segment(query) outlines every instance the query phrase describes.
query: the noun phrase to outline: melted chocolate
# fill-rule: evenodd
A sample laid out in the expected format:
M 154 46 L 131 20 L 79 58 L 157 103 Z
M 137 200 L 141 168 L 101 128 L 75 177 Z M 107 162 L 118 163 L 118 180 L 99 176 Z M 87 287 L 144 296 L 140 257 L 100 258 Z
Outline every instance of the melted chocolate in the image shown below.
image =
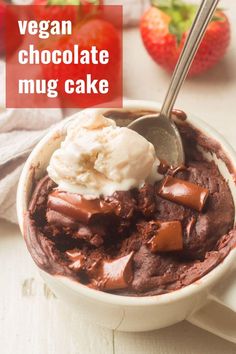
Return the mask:
M 171 201 L 197 210 L 198 211 L 202 211 L 203 208 L 209 195 L 209 190 L 201 187 L 196 184 L 191 183 L 184 180 L 175 178 L 168 175 L 164 180 L 158 193 L 162 197 Z
M 104 260 L 101 264 L 97 277 L 98 287 L 103 290 L 110 291 L 110 290 L 125 289 L 129 287 L 129 285 L 132 281 L 133 277 L 132 263 L 133 251 L 127 255 L 117 259 L 108 261 Z
M 173 110 L 172 111 L 172 118 L 173 118 L 177 119 L 181 121 L 185 121 L 187 120 L 187 116 L 186 113 L 181 110 L 175 109 Z
M 103 200 L 99 199 L 85 199 L 80 195 L 73 193 L 63 192 L 56 190 L 49 194 L 47 206 L 49 211 L 53 211 L 57 213 L 63 217 L 66 217 L 72 220 L 80 222 L 87 224 L 93 216 L 98 215 L 102 215 L 111 213 L 115 213 L 117 206 L 111 203 L 107 203 Z
M 156 233 L 147 243 L 151 251 L 155 253 L 158 252 L 166 252 L 179 251 L 183 249 L 183 245 L 182 226 L 180 222 L 178 221 L 170 221 L 166 222 L 157 222 L 157 228 L 158 226 Z

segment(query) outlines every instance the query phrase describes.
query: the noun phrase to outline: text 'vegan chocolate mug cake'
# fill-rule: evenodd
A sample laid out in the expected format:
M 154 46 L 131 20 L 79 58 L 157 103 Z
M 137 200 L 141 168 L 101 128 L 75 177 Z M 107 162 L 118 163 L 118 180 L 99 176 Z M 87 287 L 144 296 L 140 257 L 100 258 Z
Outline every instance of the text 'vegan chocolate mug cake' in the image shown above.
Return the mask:
M 185 164 L 174 168 L 157 157 L 153 145 L 137 133 L 119 125 L 143 115 L 143 110 L 154 109 L 154 105 L 138 104 L 136 108 L 128 105 L 127 109 L 114 111 L 93 109 L 80 112 L 59 132 L 53 136 L 55 145 L 41 166 L 31 165 L 31 183 L 33 183 L 24 217 L 24 235 L 29 250 L 36 264 L 53 278 L 64 279 L 89 291 L 119 298 L 123 297 L 129 301 L 144 298 L 162 299 L 163 294 L 178 294 L 191 284 L 197 284 L 203 277 L 220 264 L 236 244 L 236 233 L 234 227 L 235 207 L 229 182 L 219 170 L 217 159 L 221 159 L 233 179 L 233 166 L 220 144 L 185 119 L 185 115 L 178 112 L 176 121 L 183 140 L 186 159 Z M 149 324 L 138 326 L 138 330 L 158 328 L 151 320 Z M 33 182 L 32 177 L 36 172 L 37 177 Z

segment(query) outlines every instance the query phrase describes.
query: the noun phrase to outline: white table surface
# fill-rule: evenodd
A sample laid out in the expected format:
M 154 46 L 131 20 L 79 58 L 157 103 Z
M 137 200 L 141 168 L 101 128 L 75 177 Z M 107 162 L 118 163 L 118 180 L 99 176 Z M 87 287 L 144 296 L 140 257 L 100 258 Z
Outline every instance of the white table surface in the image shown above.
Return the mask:
M 180 323 L 174 326 L 153 332 L 132 334 L 112 331 L 84 322 L 63 303 L 56 299 L 40 278 L 36 268 L 27 252 L 19 231 L 18 227 L 5 222 L 0 222 L 0 337 L 0 354 L 143 354 L 152 354 L 156 353 L 167 354 L 236 354 L 236 345 L 230 343 L 185 322 Z M 181 92 L 176 106 L 194 113 L 207 121 L 225 136 L 236 149 L 235 113 L 236 95 L 236 4 L 235 0 L 224 0 L 222 6 L 227 9 L 232 25 L 232 38 L 230 50 L 224 61 L 213 70 L 202 77 L 188 80 Z M 125 54 L 124 63 L 124 95 L 129 98 L 138 99 L 162 100 L 168 84 L 169 76 L 158 67 L 149 57 L 144 49 L 137 29 L 131 29 L 125 31 L 124 40 L 124 50 Z

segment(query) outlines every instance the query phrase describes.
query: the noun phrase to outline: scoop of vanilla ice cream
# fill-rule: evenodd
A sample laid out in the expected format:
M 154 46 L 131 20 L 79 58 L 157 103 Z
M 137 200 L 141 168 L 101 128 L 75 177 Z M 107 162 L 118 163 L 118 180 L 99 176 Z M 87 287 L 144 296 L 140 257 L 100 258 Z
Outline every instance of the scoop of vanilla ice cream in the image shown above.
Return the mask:
M 60 148 L 53 153 L 47 170 L 50 177 L 58 186 L 60 190 L 97 197 L 101 195 L 111 195 L 116 191 L 125 191 L 137 187 L 141 187 L 146 181 L 153 182 L 162 178 L 157 172 L 157 167 L 159 164 L 153 145 L 136 132 L 124 127 L 118 127 L 113 120 L 104 117 L 99 110 L 86 110 L 79 113 L 77 118 L 68 126 L 66 138 L 62 143 Z

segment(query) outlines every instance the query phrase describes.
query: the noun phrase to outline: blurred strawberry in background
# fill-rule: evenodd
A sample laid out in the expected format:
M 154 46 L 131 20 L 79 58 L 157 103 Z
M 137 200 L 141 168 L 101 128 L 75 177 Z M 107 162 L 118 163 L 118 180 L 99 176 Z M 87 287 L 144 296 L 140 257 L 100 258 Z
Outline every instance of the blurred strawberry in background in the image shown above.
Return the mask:
M 68 36 L 65 38 L 61 37 L 57 43 L 48 41 L 44 41 L 43 45 L 50 50 L 54 50 L 55 46 L 62 51 L 67 50 L 73 50 L 74 44 L 79 44 L 80 50 L 90 50 L 92 46 L 96 46 L 98 51 L 106 49 L 111 54 L 109 62 L 107 65 L 101 65 L 97 66 L 93 65 L 79 65 L 73 64 L 67 65 L 62 63 L 57 65 L 54 64 L 43 66 L 45 78 L 48 79 L 56 79 L 60 77 L 59 87 L 58 88 L 62 95 L 60 99 L 68 99 L 63 94 L 63 86 L 66 79 L 73 79 L 79 75 L 80 79 L 86 80 L 86 76 L 89 74 L 99 80 L 104 79 L 108 79 L 113 86 L 113 90 L 111 90 L 114 94 L 116 83 L 120 82 L 119 78 L 121 61 L 121 42 L 116 28 L 110 23 L 102 19 L 93 18 L 85 22 L 74 27 L 72 36 Z M 86 95 L 86 98 L 81 106 L 86 106 L 99 104 L 102 99 L 101 95 L 97 95 L 97 99 L 94 95 Z M 75 104 L 78 102 L 78 95 L 71 95 L 70 98 L 71 103 L 74 99 Z M 107 97 L 107 100 L 112 99 L 112 97 Z M 118 86 L 116 90 L 120 90 Z M 72 102 L 70 106 L 74 106 Z
M 2 1 L 0 1 L 0 55 L 3 55 L 4 51 L 4 42 L 5 42 L 4 38 L 4 34 L 5 18 L 5 8 L 6 6 L 4 2 Z
M 62 13 L 56 6 L 52 7 L 52 5 L 56 5 L 63 6 L 63 20 L 66 16 L 74 23 L 76 23 L 81 13 L 82 15 L 87 14 L 91 14 L 93 10 L 94 6 L 102 5 L 102 0 L 34 0 L 33 5 L 42 5 L 35 8 L 37 18 L 41 19 L 45 18 L 48 20 L 56 20 L 54 19 L 60 20 L 61 15 Z M 78 8 L 71 6 L 66 5 L 71 5 L 78 6 Z
M 8 16 L 7 20 L 11 23 L 12 23 L 12 36 L 11 40 L 8 44 L 8 55 L 10 55 L 15 52 L 15 51 L 19 46 L 23 40 L 22 36 L 20 36 L 17 23 L 16 18 L 13 11 L 9 10 L 8 12 Z M 6 10 L 8 2 L 6 1 L 0 0 L 0 57 L 4 57 L 6 53 L 5 42 L 5 36 L 6 16 Z
M 172 72 L 177 62 L 180 53 L 183 46 L 197 10 L 198 5 L 191 4 L 180 0 L 153 0 L 152 5 L 144 14 L 141 20 L 140 27 L 142 38 L 145 46 L 150 55 L 157 63 L 168 71 Z M 213 67 L 225 54 L 230 41 L 230 25 L 227 17 L 222 10 L 218 9 L 209 25 L 195 58 L 188 76 L 198 75 Z
M 101 5 L 102 1 L 93 1 L 81 0 L 78 9 L 78 16 L 77 20 L 73 25 L 73 31 L 71 36 L 60 36 L 55 40 L 50 38 L 41 42 L 40 47 L 41 50 L 45 49 L 52 51 L 55 49 L 62 51 L 68 50 L 73 51 L 74 45 L 78 44 L 81 53 L 84 50 L 90 51 L 94 45 L 99 53 L 102 50 L 106 50 L 110 53 L 108 65 L 98 65 L 90 64 L 82 65 L 72 64 L 68 65 L 64 64 L 53 64 L 43 65 L 44 76 L 47 80 L 60 78 L 58 85 L 58 90 L 61 94 L 61 101 L 70 100 L 71 107 L 78 103 L 78 94 L 71 94 L 68 99 L 68 95 L 64 95 L 64 82 L 68 79 L 73 79 L 79 75 L 79 78 L 85 81 L 88 74 L 98 80 L 107 79 L 112 87 L 110 90 L 113 96 L 106 95 L 106 101 L 112 100 L 114 95 L 120 92 L 119 84 L 121 81 L 121 52 L 122 42 L 119 30 L 115 26 L 112 21 L 104 16 L 102 7 L 97 6 Z M 85 107 L 101 103 L 105 99 L 100 95 L 86 95 L 80 107 Z M 59 3 L 59 0 L 55 0 L 55 2 Z
M 74 23 L 77 21 L 77 9 L 72 6 L 64 6 L 65 5 L 78 5 L 80 0 L 34 0 L 34 5 L 42 5 L 40 6 L 36 6 L 35 9 L 35 15 L 37 19 L 42 20 L 44 19 L 49 20 L 62 20 L 67 17 Z M 53 5 L 60 5 L 59 11 L 57 6 L 51 6 Z M 61 6 L 63 6 L 63 11 L 62 13 L 61 9 Z M 63 18 L 59 18 L 63 15 Z

